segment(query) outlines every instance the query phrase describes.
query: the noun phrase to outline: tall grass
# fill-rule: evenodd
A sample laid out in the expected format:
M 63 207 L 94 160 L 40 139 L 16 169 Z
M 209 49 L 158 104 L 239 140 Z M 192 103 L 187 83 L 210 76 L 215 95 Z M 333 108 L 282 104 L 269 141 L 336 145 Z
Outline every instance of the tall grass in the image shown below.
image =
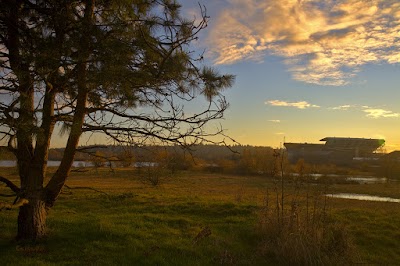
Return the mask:
M 304 168 L 300 166 L 298 176 L 285 176 L 285 164 L 283 155 L 275 152 L 274 157 L 277 162 L 277 167 L 274 185 L 272 191 L 267 190 L 265 195 L 264 202 L 259 214 L 258 225 L 258 230 L 262 237 L 260 251 L 266 256 L 271 256 L 277 263 L 287 265 L 333 265 L 348 264 L 354 262 L 357 258 L 357 253 L 349 233 L 343 223 L 336 222 L 330 218 L 326 197 L 328 186 L 319 185 L 318 189 L 310 189 L 310 179 L 308 175 L 303 172 Z
M 279 264 L 302 265 L 330 265 L 347 264 L 353 262 L 357 259 L 357 253 L 348 230 L 343 224 L 336 222 L 331 219 L 326 211 L 324 204 L 320 204 L 320 195 L 312 195 L 308 200 L 313 202 L 308 208 L 305 202 L 292 199 L 282 209 L 279 202 L 272 205 L 266 202 L 259 215 L 258 224 L 258 230 L 262 237 L 260 249 L 265 256 L 272 256 Z M 279 210 L 275 205 L 280 206 Z

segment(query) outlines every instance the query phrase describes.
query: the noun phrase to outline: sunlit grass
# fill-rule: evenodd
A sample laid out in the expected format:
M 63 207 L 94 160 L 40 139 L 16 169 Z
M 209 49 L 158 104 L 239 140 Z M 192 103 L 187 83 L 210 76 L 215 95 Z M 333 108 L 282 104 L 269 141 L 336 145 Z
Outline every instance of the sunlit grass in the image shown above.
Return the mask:
M 271 203 L 275 199 L 272 192 L 277 185 L 269 178 L 234 176 L 193 172 L 183 172 L 173 177 L 166 178 L 156 187 L 141 181 L 132 169 L 119 169 L 113 173 L 106 169 L 82 173 L 73 173 L 67 184 L 71 189 L 65 188 L 54 208 L 50 211 L 48 219 L 49 235 L 47 239 L 35 246 L 22 246 L 13 240 L 16 230 L 17 210 L 0 212 L 0 254 L 2 265 L 161 265 L 211 265 L 220 264 L 259 265 L 272 264 L 277 261 L 275 257 L 264 254 L 261 246 L 262 238 L 257 229 L 260 210 L 263 206 L 268 190 Z M 400 261 L 400 204 L 337 199 L 328 199 L 327 210 L 330 217 L 347 228 L 358 250 L 360 263 L 375 263 L 394 264 Z M 400 185 L 396 184 L 358 185 L 351 184 L 329 185 L 328 190 L 335 192 L 352 192 L 385 196 L 399 197 Z M 206 227 L 210 228 L 212 234 L 194 242 L 195 237 Z M 17 181 L 16 172 L 11 169 L 1 169 L 3 175 Z M 291 183 L 285 186 L 287 199 L 291 199 L 294 189 Z M 319 191 L 327 187 L 323 184 L 309 186 L 310 191 Z M 79 187 L 90 187 L 108 194 L 86 189 L 73 189 Z M 0 187 L 0 193 L 8 192 L 6 188 Z

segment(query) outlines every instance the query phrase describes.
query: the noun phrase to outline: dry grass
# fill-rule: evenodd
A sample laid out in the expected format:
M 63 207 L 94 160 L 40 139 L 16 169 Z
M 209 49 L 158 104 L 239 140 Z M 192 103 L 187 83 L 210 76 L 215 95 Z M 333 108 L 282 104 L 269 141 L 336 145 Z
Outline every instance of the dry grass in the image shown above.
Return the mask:
M 282 210 L 280 198 L 276 197 L 272 205 L 269 203 L 262 208 L 259 215 L 258 226 L 259 232 L 263 237 L 260 247 L 260 252 L 265 256 L 271 256 L 275 259 L 277 263 L 284 265 L 337 265 L 353 263 L 358 261 L 358 257 L 356 248 L 346 227 L 341 223 L 333 221 L 329 215 L 324 197 L 320 195 L 314 195 L 301 201 L 297 198 L 287 199 L 287 203 Z M 305 203 L 309 200 L 309 204 Z

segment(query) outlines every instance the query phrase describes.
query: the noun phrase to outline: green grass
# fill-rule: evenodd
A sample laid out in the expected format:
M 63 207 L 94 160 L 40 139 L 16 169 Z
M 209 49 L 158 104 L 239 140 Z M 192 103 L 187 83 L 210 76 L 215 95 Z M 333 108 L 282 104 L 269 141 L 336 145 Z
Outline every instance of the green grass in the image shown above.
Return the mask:
M 249 177 L 185 172 L 173 177 L 162 180 L 160 186 L 154 187 L 142 182 L 132 170 L 121 169 L 112 174 L 107 169 L 82 173 L 73 173 L 67 184 L 72 187 L 89 186 L 107 193 L 107 195 L 90 190 L 79 189 L 65 190 L 48 216 L 49 237 L 34 246 L 17 244 L 13 239 L 16 232 L 17 210 L 0 211 L 0 256 L 2 265 L 216 265 L 220 264 L 251 265 L 272 265 L 279 261 L 271 255 L 265 254 L 261 249 L 262 236 L 257 229 L 259 210 L 263 207 L 267 189 L 272 203 L 275 184 L 266 177 Z M 354 241 L 358 251 L 360 263 L 370 263 L 397 264 L 400 259 L 400 204 L 367 202 L 352 200 L 330 199 L 328 203 L 330 218 L 345 225 Z M 330 189 L 336 192 L 353 192 L 387 196 L 400 197 L 400 185 L 396 183 L 389 186 L 381 185 L 332 185 Z M 211 235 L 194 242 L 195 237 L 205 227 L 211 228 Z M 14 170 L 5 168 L 0 170 L 1 175 L 17 180 Z M 293 191 L 293 187 L 287 186 L 288 199 Z M 0 187 L 0 193 L 8 192 L 6 188 Z M 311 186 L 312 190 L 323 189 L 318 186 Z M 2 201 L 13 201 L 4 197 Z

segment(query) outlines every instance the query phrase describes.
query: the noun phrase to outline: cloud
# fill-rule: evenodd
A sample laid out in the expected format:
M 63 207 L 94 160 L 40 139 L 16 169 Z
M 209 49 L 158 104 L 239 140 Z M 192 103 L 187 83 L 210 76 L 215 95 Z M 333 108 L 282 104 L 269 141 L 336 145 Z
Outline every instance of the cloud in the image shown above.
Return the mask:
M 228 4 L 220 14 L 209 35 L 208 43 L 211 47 L 210 56 L 214 57 L 217 64 L 231 64 L 244 60 L 263 61 L 266 55 L 271 54 L 278 55 L 283 57 L 294 79 L 308 83 L 339 86 L 347 84 L 350 78 L 354 77 L 364 64 L 386 62 L 391 64 L 400 63 L 400 2 L 396 0 L 251 0 L 228 0 Z
M 400 117 L 400 113 L 395 113 L 391 111 L 382 109 L 378 109 L 368 108 L 369 109 L 364 109 L 363 112 L 367 113 L 367 117 L 378 119 L 379 118 L 391 118 Z
M 381 108 L 377 108 L 364 105 L 360 106 L 361 105 L 340 105 L 342 106 L 331 107 L 327 109 L 334 110 L 339 110 L 346 111 L 350 109 L 351 108 L 356 109 L 365 113 L 366 113 L 366 117 L 377 119 L 380 118 L 391 118 L 400 117 L 400 113 L 396 113 L 392 111 L 383 109 Z
M 282 121 L 280 120 L 268 120 L 270 122 L 275 123 L 279 123 Z
M 299 109 L 314 108 L 319 108 L 320 106 L 312 104 L 309 103 L 305 101 L 293 102 L 289 102 L 278 100 L 271 100 L 264 103 L 272 106 L 289 107 L 294 107 Z
M 275 135 L 285 135 L 287 133 L 283 132 L 279 132 L 275 133 Z
M 372 118 L 376 119 L 381 118 L 395 118 L 400 117 L 400 113 L 398 113 L 385 109 L 372 107 L 364 105 L 351 105 L 348 104 L 344 105 L 339 106 L 326 108 L 326 109 L 331 110 L 339 110 L 346 111 L 352 108 L 365 113 L 367 118 Z M 315 108 L 322 108 L 319 105 L 311 104 L 306 101 L 290 102 L 279 100 L 270 100 L 265 102 L 265 104 L 278 107 L 291 107 L 300 109 Z M 268 120 L 269 122 L 280 123 L 280 120 Z
M 352 105 L 340 105 L 342 106 L 338 106 L 329 108 L 327 109 L 336 110 L 341 110 L 346 111 L 353 107 L 356 107 Z

